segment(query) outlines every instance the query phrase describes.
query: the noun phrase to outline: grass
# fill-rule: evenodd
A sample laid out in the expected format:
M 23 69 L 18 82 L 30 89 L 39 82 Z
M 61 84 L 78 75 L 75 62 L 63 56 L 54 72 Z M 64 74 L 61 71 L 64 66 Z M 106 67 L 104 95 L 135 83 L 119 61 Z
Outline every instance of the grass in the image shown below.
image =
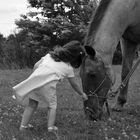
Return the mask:
M 92 139 L 99 140 L 140 140 L 140 79 L 140 66 L 135 72 L 130 80 L 128 96 L 128 101 L 124 108 L 124 111 L 120 113 L 115 112 L 111 112 L 111 116 L 109 119 L 106 114 L 101 121 L 95 122 L 87 121 L 84 114 L 83 110 L 83 106 L 81 98 L 76 94 L 70 86 L 67 80 L 62 81 L 58 86 L 58 92 L 57 90 L 58 100 L 58 108 L 57 113 L 56 124 L 59 129 L 59 139 L 62 140 L 94 140 Z M 12 95 L 12 91 L 11 87 L 15 85 L 23 80 L 31 74 L 31 69 L 25 69 L 23 70 L 0 70 L 0 76 L 1 74 L 0 81 L 0 140 L 53 140 L 57 138 L 53 135 L 49 134 L 47 131 L 47 110 L 40 110 L 36 111 L 33 117 L 31 122 L 34 126 L 33 130 L 28 131 L 25 133 L 21 133 L 18 131 L 21 119 L 24 108 L 16 103 L 11 97 Z M 114 66 L 114 70 L 116 71 L 117 77 L 117 81 L 114 87 L 116 89 L 120 82 L 120 74 L 121 66 Z M 109 102 L 111 106 L 115 102 L 115 99 Z M 79 76 L 77 80 L 79 83 Z

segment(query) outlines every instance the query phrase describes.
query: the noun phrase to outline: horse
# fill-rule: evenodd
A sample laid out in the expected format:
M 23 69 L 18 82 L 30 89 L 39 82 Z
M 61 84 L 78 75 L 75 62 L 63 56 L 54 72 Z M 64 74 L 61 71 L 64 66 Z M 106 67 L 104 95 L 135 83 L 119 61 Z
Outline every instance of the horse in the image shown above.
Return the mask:
M 115 50 L 119 42 L 121 44 L 122 56 L 122 65 L 121 80 L 123 81 L 129 72 L 133 64 L 135 54 L 137 47 L 140 42 L 140 0 L 101 0 L 98 7 L 93 15 L 89 24 L 87 33 L 85 38 L 84 45 L 87 56 L 83 60 L 80 72 L 82 83 L 83 89 L 86 94 L 89 95 L 89 92 L 93 92 L 101 80 L 101 75 L 107 75 L 111 82 L 111 84 L 108 80 L 108 85 L 103 84 L 100 88 L 108 90 L 112 87 L 115 82 L 116 78 L 115 74 L 112 67 L 112 61 Z M 93 119 L 99 117 L 101 113 L 101 108 L 104 101 L 98 101 L 97 98 L 99 93 L 101 97 L 101 90 L 100 92 L 94 96 L 90 97 L 84 104 L 84 108 L 90 108 Z M 112 108 L 115 111 L 122 111 L 124 106 L 127 101 L 127 96 L 129 80 L 126 85 L 118 94 L 117 99 L 115 103 Z M 94 77 L 95 70 L 100 69 L 98 68 L 102 69 L 102 72 L 97 73 Z M 106 97 L 104 93 L 102 91 L 102 97 Z M 101 60 L 100 65 L 98 65 L 99 61 L 97 60 Z M 103 82 L 107 84 L 107 81 Z M 95 77 L 100 77 L 96 79 Z M 101 62 L 103 63 L 101 66 Z M 91 58 L 92 55 L 92 60 Z
M 84 91 L 87 95 L 88 96 L 88 100 L 84 101 L 84 108 L 87 118 L 91 120 L 97 120 L 102 118 L 103 112 L 103 107 L 104 103 L 108 103 L 107 100 L 107 94 L 109 90 L 111 85 L 111 81 L 105 70 L 105 66 L 101 58 L 96 56 L 96 52 L 95 51 L 92 47 L 88 46 L 85 46 L 86 54 L 83 59 L 82 64 L 80 70 L 80 75 L 82 82 L 82 86 Z

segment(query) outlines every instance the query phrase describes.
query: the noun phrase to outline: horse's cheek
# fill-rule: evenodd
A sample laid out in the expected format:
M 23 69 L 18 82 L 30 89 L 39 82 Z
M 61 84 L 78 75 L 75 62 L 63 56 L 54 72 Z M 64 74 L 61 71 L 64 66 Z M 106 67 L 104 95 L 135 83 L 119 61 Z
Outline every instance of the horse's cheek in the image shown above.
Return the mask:
M 114 85 L 116 80 L 116 76 L 114 70 L 113 71 L 112 67 L 108 67 L 110 68 L 107 68 L 107 73 L 109 78 L 110 78 L 112 85 Z

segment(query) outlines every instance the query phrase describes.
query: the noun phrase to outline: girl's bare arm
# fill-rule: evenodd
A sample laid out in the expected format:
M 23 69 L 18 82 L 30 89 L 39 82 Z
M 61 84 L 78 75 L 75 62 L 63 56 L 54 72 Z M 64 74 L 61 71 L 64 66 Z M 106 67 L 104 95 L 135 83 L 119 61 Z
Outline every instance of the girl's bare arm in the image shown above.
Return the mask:
M 88 99 L 87 95 L 83 92 L 79 85 L 78 85 L 75 77 L 70 77 L 72 78 L 68 78 L 69 82 L 75 91 L 80 95 L 81 95 L 84 100 L 87 100 Z

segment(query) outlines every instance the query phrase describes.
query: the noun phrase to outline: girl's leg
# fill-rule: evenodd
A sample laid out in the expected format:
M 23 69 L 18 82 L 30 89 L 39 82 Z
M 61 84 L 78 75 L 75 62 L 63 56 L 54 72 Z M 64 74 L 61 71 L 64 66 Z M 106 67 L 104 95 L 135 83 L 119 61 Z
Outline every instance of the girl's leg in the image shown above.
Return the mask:
M 53 127 L 55 123 L 56 113 L 56 109 L 51 108 L 51 109 L 48 110 L 48 128 L 51 127 Z
M 48 104 L 49 105 L 48 114 L 48 129 L 50 127 L 54 127 L 56 115 L 57 101 L 56 91 L 55 88 L 54 89 L 52 85 L 48 85 L 47 83 L 47 85 L 41 88 L 41 93 L 45 100 Z
M 34 99 L 29 99 L 29 105 L 25 108 L 22 118 L 20 129 L 21 130 L 25 129 L 27 127 L 30 120 L 34 112 L 37 108 L 38 104 L 38 101 L 32 100 Z

